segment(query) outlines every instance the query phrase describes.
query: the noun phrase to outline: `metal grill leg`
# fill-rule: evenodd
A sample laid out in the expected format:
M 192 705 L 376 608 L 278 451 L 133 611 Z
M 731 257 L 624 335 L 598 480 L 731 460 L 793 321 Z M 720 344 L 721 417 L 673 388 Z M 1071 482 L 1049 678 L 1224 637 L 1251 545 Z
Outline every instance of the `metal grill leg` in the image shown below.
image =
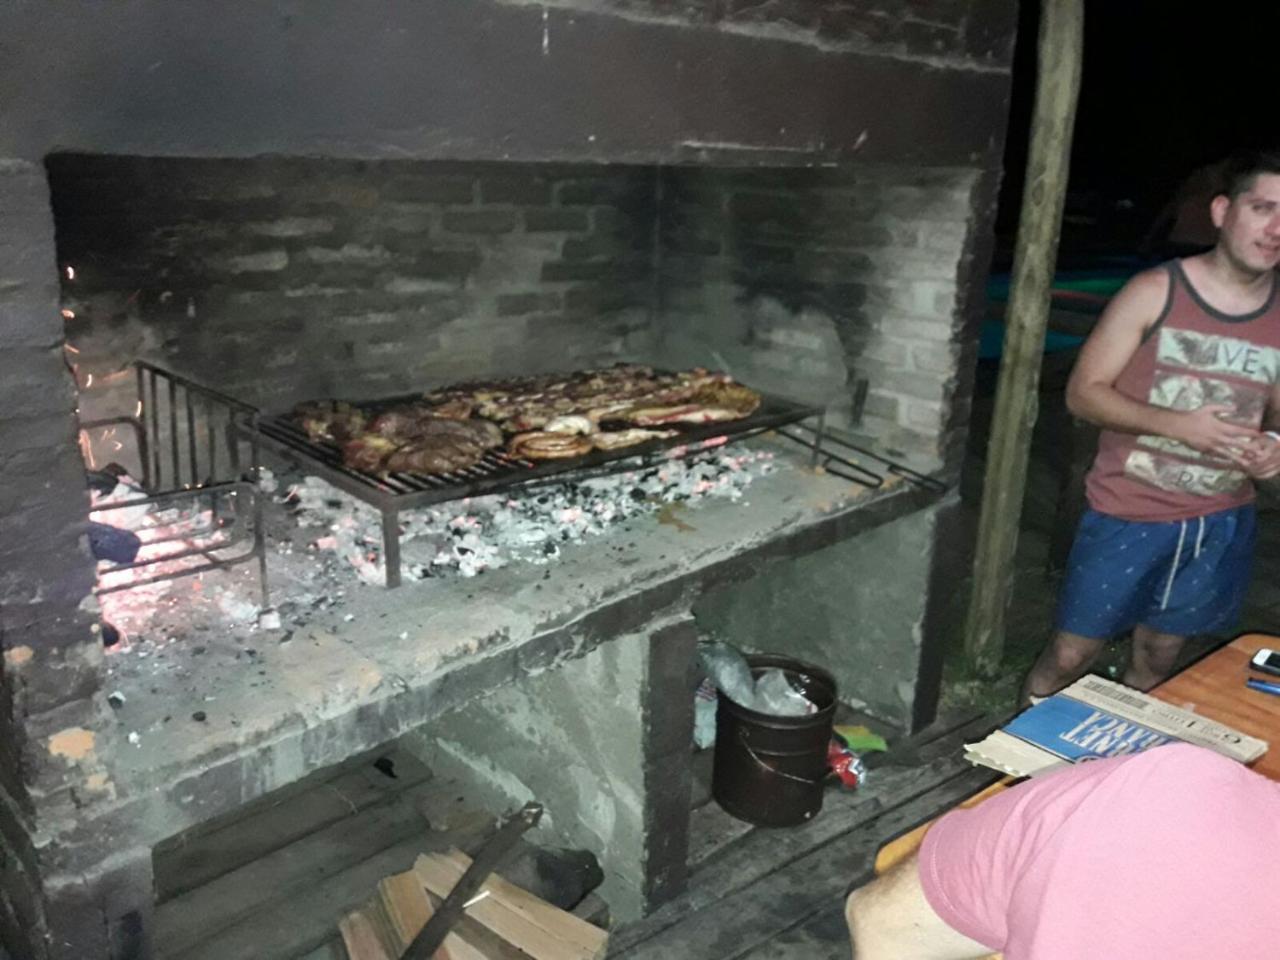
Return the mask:
M 394 509 L 387 509 L 382 511 L 383 555 L 386 573 L 386 587 L 391 588 L 398 587 L 401 583 L 401 565 L 400 548 L 399 511 Z
M 819 466 L 819 461 L 823 452 L 823 443 L 825 432 L 826 411 L 825 408 L 818 418 L 818 424 L 815 433 L 815 437 L 812 454 L 811 467 L 815 469 Z

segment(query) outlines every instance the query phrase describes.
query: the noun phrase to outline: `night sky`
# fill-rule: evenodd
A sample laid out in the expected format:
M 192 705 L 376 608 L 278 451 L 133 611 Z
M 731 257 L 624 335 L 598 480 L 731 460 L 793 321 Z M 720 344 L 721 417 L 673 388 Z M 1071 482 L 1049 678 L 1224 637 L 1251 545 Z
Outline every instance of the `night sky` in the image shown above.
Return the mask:
M 1063 253 L 1075 242 L 1123 247 L 1143 231 L 1185 176 L 1198 166 L 1221 158 L 1237 147 L 1280 144 L 1280 3 L 1253 3 L 1242 0 L 1188 3 L 1148 0 L 1087 0 L 1083 77 L 1074 138 L 1068 212 L 1098 220 L 1098 229 L 1082 241 L 1080 229 L 1064 229 Z M 1006 234 L 1016 221 L 1034 89 L 1038 0 L 1023 0 L 1000 224 Z M 1132 201 L 1134 209 L 1116 208 L 1117 201 Z

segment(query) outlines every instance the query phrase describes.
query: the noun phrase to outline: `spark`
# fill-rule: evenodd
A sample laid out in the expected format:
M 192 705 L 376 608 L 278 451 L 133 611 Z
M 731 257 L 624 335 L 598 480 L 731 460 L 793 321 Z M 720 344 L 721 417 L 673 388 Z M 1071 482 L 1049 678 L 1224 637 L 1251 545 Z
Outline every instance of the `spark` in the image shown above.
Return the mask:
M 67 265 L 65 269 L 66 271 L 66 275 L 68 280 L 74 280 L 76 276 L 75 268 L 71 265 Z
M 82 433 L 80 437 L 80 444 L 82 451 L 83 458 L 88 462 L 90 469 L 96 469 L 96 463 L 93 454 L 92 447 L 86 435 Z
M 71 309 L 64 308 L 60 311 L 62 316 L 66 319 L 74 319 L 76 315 Z
M 91 372 L 87 377 L 85 385 L 85 389 L 91 388 L 93 381 L 93 375 Z
M 79 355 L 80 351 L 76 347 L 69 343 L 64 343 L 64 349 L 71 353 Z

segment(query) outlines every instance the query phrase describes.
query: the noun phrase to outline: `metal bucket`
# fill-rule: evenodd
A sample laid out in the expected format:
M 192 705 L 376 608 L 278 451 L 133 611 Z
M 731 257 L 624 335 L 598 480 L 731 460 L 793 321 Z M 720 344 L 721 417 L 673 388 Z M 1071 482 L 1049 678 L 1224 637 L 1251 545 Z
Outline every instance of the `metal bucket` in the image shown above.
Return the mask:
M 735 817 L 762 826 L 790 826 L 805 822 L 821 810 L 824 784 L 828 773 L 827 755 L 837 701 L 835 680 L 827 671 L 783 655 L 750 655 L 746 658 L 754 677 L 771 668 L 780 668 L 819 710 L 804 716 L 772 716 L 741 706 L 721 693 L 718 702 L 712 793 L 719 806 Z

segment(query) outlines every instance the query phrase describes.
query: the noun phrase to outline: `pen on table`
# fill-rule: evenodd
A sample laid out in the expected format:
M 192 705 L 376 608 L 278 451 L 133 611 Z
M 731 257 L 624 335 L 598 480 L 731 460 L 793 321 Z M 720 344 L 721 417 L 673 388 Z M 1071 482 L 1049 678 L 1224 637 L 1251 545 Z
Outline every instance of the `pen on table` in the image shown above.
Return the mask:
M 1280 684 L 1269 682 L 1254 678 L 1249 678 L 1245 680 L 1247 686 L 1258 691 L 1280 696 Z

